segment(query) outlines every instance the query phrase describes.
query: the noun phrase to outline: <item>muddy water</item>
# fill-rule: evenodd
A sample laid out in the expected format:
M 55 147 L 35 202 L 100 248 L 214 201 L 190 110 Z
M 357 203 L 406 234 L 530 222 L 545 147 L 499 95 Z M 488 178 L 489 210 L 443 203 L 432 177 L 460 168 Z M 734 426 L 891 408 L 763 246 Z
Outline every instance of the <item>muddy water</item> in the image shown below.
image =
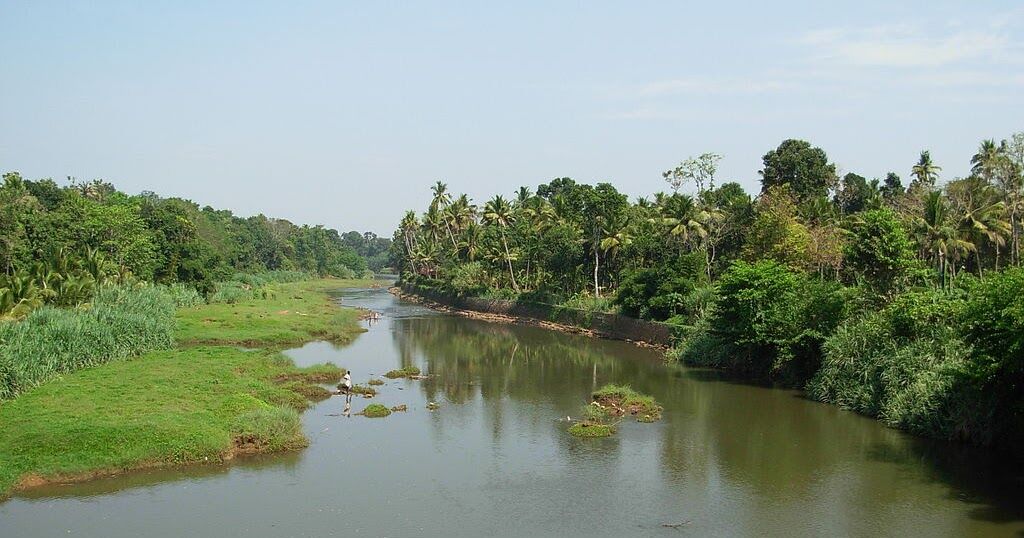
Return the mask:
M 341 302 L 383 311 L 383 318 L 347 347 L 315 342 L 288 353 L 302 365 L 330 361 L 351 368 L 357 383 L 399 366 L 416 365 L 433 376 L 424 381 L 388 381 L 375 400 L 354 399 L 351 411 L 358 412 L 368 403 L 407 404 L 410 410 L 381 420 L 344 415 L 344 401 L 337 396 L 318 405 L 303 416 L 312 445 L 303 452 L 170 471 L 144 472 L 77 485 L 34 490 L 0 505 L 0 537 L 45 536 L 470 536 L 1018 536 L 1024 534 L 1024 482 L 1020 466 L 1001 463 L 984 451 L 921 441 L 885 428 L 874 421 L 802 399 L 795 393 L 732 382 L 713 372 L 665 366 L 656 353 L 621 343 L 441 315 L 395 299 L 382 290 L 353 290 L 340 293 Z M 591 390 L 606 382 L 629 383 L 663 402 L 666 417 L 655 425 L 624 422 L 617 436 L 608 439 L 578 440 L 565 434 L 565 416 L 575 416 Z M 442 404 L 436 412 L 424 408 L 430 400 Z

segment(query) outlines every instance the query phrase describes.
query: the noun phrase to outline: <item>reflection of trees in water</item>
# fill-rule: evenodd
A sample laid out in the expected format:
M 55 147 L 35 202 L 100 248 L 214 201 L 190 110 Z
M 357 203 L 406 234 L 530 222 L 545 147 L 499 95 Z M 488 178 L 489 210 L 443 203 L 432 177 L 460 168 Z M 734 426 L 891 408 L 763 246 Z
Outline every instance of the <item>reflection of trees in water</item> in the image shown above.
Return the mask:
M 404 367 L 421 361 L 432 377 L 419 384 L 428 400 L 446 400 L 456 405 L 483 399 L 484 417 L 496 441 L 503 431 L 507 400 L 536 404 L 516 407 L 517 412 L 538 413 L 515 423 L 539 436 L 553 435 L 572 463 L 593 462 L 602 451 L 606 460 L 630 456 L 618 453 L 621 441 L 614 438 L 604 443 L 579 443 L 561 434 L 562 424 L 555 421 L 559 414 L 577 416 L 590 391 L 607 382 L 628 383 L 641 392 L 651 394 L 666 407 L 665 419 L 649 428 L 657 428 L 661 476 L 678 486 L 711 488 L 718 483 L 761 501 L 735 516 L 756 533 L 759 517 L 799 517 L 767 513 L 780 502 L 832 510 L 837 529 L 859 529 L 865 517 L 899 518 L 899 512 L 886 507 L 912 505 L 917 498 L 935 493 L 926 482 L 916 485 L 907 481 L 923 467 L 936 467 L 937 457 L 922 463 L 913 440 L 870 419 L 802 399 L 798 393 L 728 381 L 716 373 L 661 365 L 653 352 L 618 343 L 531 328 L 440 316 L 399 321 L 393 333 Z M 964 522 L 956 512 L 933 507 L 935 525 L 942 527 L 946 518 L 953 529 Z M 960 492 L 964 481 L 938 470 L 935 480 Z M 476 409 L 448 409 L 444 412 L 469 421 Z M 1000 491 L 1001 498 L 1019 500 L 1019 496 Z M 910 473 L 900 471 L 894 464 L 910 466 Z M 897 458 L 879 458 L 877 454 L 897 454 Z M 441 417 L 433 417 L 440 428 Z

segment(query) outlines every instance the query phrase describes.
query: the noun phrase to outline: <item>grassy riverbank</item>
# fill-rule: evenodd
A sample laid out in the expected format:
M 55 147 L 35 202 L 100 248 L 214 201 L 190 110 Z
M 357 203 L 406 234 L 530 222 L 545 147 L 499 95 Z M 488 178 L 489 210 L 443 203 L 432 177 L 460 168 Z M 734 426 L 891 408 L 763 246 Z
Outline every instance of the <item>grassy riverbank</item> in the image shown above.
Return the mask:
M 307 407 L 312 383 L 337 381 L 344 370 L 334 365 L 300 369 L 278 352 L 282 347 L 320 338 L 346 341 L 363 330 L 357 325 L 358 312 L 333 306 L 326 292 L 330 289 L 366 285 L 367 281 L 323 280 L 274 285 L 266 297 L 232 304 L 211 304 L 180 309 L 177 314 L 177 348 L 151 352 L 130 360 L 116 361 L 69 374 L 27 391 L 11 401 L 0 402 L 0 498 L 19 487 L 57 481 L 84 479 L 139 468 L 231 459 L 235 454 L 299 448 L 306 445 L 297 412 Z M 241 350 L 239 344 L 261 349 Z

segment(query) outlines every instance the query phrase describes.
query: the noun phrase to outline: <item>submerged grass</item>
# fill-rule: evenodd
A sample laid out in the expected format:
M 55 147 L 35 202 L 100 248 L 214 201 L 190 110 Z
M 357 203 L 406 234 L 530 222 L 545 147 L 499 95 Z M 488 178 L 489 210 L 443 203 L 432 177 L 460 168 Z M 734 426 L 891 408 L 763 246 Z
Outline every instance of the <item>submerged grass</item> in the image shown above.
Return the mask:
M 0 499 L 20 486 L 114 474 L 130 469 L 209 461 L 223 461 L 241 453 L 295 449 L 306 445 L 298 413 L 330 392 L 316 384 L 337 382 L 345 371 L 331 364 L 300 369 L 275 349 L 322 337 L 351 338 L 358 333 L 357 311 L 333 308 L 325 290 L 362 284 L 358 281 L 331 280 L 278 284 L 274 297 L 231 304 L 189 306 L 178 311 L 178 338 L 189 345 L 146 353 L 134 359 L 110 362 L 68 374 L 26 391 L 14 399 L 0 404 Z M 263 349 L 239 349 L 239 343 Z
M 392 370 L 384 374 L 385 377 L 392 379 L 402 378 L 420 375 L 421 371 L 418 367 L 412 366 L 402 368 L 400 369 Z

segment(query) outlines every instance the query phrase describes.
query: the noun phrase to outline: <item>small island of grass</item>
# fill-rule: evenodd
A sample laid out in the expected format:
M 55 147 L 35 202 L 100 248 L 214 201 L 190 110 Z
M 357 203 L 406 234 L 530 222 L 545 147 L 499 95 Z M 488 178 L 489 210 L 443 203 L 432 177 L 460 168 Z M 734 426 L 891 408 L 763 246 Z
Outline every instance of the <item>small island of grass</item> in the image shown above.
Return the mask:
M 406 378 L 420 375 L 421 371 L 420 369 L 414 366 L 410 366 L 400 369 L 392 370 L 384 374 L 385 377 L 392 379 L 402 378 Z
M 367 406 L 362 413 L 366 418 L 381 418 L 389 416 L 392 412 L 389 408 L 381 404 L 374 403 Z

